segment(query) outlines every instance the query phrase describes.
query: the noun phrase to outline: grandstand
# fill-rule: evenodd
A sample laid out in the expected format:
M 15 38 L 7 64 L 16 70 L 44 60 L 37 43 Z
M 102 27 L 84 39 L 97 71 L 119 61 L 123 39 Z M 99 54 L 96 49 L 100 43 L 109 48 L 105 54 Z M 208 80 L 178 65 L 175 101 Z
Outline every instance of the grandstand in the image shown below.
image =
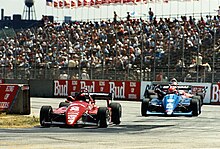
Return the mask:
M 220 74 L 220 56 L 219 52 L 220 36 L 220 29 L 219 27 L 220 15 L 203 17 L 196 19 L 191 16 L 182 16 L 176 19 L 168 18 L 156 18 L 152 21 L 145 19 L 133 18 L 129 20 L 123 19 L 114 22 L 108 19 L 99 21 L 75 21 L 67 23 L 57 23 L 45 18 L 43 24 L 30 27 L 17 31 L 12 28 L 6 29 L 1 29 L 0 34 L 1 38 L 0 45 L 0 77 L 3 79 L 59 79 L 60 74 L 67 73 L 68 79 L 81 79 L 82 70 L 86 70 L 91 79 L 120 80 L 150 80 L 148 81 L 157 80 L 157 75 L 162 74 L 164 82 L 170 78 L 175 77 L 181 81 L 206 82 L 218 82 Z

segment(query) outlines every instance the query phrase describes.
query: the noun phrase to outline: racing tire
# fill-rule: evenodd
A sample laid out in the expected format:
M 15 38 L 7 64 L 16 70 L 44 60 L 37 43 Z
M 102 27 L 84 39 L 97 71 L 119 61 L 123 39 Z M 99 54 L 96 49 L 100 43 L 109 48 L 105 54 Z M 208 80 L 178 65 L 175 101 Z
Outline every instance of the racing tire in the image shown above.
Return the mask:
M 204 93 L 199 93 L 195 94 L 199 97 L 200 97 L 201 103 L 201 105 L 203 105 L 203 101 L 205 97 L 204 98 Z
M 59 107 L 59 108 L 63 107 L 67 107 L 71 104 L 70 103 L 64 102 L 60 102 Z
M 190 101 L 190 105 L 192 112 L 193 117 L 194 116 L 198 116 L 199 114 L 200 107 L 199 100 L 194 98 Z
M 114 124 L 120 124 L 121 120 L 120 119 L 122 114 L 120 113 L 122 113 L 122 109 L 121 104 L 117 103 L 110 103 L 109 107 L 111 108 L 111 120 L 113 123 Z
M 50 127 L 50 124 L 46 124 L 43 122 L 51 122 L 51 115 L 53 111 L 52 107 L 50 106 L 42 106 L 40 112 L 40 123 L 42 127 Z
M 149 98 L 145 98 L 142 100 L 141 107 L 141 115 L 143 116 L 147 116 L 147 112 L 149 108 L 149 104 L 150 100 Z
M 193 96 L 193 98 L 191 98 L 199 101 L 199 114 L 201 114 L 202 101 L 201 97 L 199 96 Z
M 149 98 L 151 94 L 152 95 L 156 95 L 155 91 L 153 90 L 146 90 L 144 94 L 145 98 Z
M 150 95 L 151 96 L 148 98 L 153 99 L 157 98 L 158 100 L 158 95 Z
M 108 126 L 109 121 L 110 117 L 110 113 L 108 108 L 106 107 L 99 107 L 97 115 L 98 115 L 98 127 L 103 128 L 107 128 Z

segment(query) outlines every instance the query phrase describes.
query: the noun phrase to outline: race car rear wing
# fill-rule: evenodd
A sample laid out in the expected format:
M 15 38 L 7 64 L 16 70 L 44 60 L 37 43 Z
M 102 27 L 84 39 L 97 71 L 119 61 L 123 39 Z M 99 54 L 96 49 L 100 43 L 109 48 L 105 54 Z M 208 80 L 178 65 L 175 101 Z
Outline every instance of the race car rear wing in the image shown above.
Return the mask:
M 190 86 L 183 85 L 179 86 L 176 86 L 178 90 L 191 90 L 192 87 Z M 167 89 L 171 86 L 167 85 L 166 86 L 162 86 L 162 89 Z
M 157 87 L 158 87 L 162 90 L 166 90 L 171 86 L 173 86 L 168 84 L 170 83 L 166 83 L 162 82 L 163 83 L 159 82 L 154 82 L 152 84 L 154 90 L 156 86 Z M 176 85 L 177 89 L 180 90 L 184 90 L 188 91 L 192 90 L 192 86 L 190 85 Z
M 88 94 L 90 95 L 90 96 L 96 100 L 97 99 L 109 99 L 113 100 L 114 96 L 113 93 L 101 93 L 93 92 Z
M 92 92 L 88 93 L 90 92 L 84 92 L 83 94 L 88 97 L 90 96 L 95 100 L 107 100 L 108 99 L 113 100 L 114 96 L 114 94 L 112 93 L 108 93 L 94 92 Z M 75 97 L 76 96 L 80 93 L 75 93 Z

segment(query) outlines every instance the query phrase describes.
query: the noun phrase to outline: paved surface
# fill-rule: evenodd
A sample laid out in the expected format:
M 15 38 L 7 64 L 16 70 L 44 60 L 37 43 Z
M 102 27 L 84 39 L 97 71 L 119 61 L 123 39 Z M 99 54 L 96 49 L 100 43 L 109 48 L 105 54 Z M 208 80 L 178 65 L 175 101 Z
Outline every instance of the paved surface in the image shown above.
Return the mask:
M 57 127 L 45 128 L 41 128 L 37 126 L 33 128 L 23 129 L 0 129 L 0 148 L 3 149 L 15 148 L 30 149 L 65 148 L 78 149 L 82 148 L 89 149 L 87 148 L 96 149 L 118 149 L 116 148 L 125 149 L 135 148 L 142 149 L 163 149 L 167 148 L 176 149 L 186 149 L 193 148 L 197 149 L 206 148 L 220 148 L 220 107 L 216 106 L 204 105 L 202 109 L 202 114 L 198 117 L 162 117 L 158 116 L 142 117 L 140 115 L 140 102 L 133 102 L 117 101 L 122 104 L 123 112 L 121 125 L 115 126 L 111 126 L 107 128 L 102 128 L 102 129 L 94 127 L 80 128 L 61 128 Z M 38 116 L 40 107 L 43 105 L 52 105 L 53 108 L 58 107 L 59 102 L 64 100 L 62 99 L 31 98 L 32 102 L 32 114 Z

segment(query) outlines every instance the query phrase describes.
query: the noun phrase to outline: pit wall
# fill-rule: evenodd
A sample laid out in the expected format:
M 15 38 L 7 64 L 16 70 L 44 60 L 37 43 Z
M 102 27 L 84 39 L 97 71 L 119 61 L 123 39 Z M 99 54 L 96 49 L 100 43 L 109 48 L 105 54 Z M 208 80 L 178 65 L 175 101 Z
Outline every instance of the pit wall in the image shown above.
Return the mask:
M 79 89 L 87 88 L 89 92 L 114 92 L 115 98 L 118 99 L 122 100 L 141 101 L 142 98 L 143 100 L 145 90 L 151 88 L 152 81 L 143 81 L 139 82 L 135 81 L 122 81 L 100 80 L 9 80 L 5 80 L 1 79 L 1 81 L 7 84 L 11 84 L 9 83 L 15 84 L 20 83 L 25 84 L 29 84 L 30 88 L 30 96 L 33 97 L 43 97 L 47 98 L 60 97 L 65 98 L 66 96 L 71 95 L 75 92 L 79 92 L 81 90 Z M 192 92 L 194 92 L 202 90 L 202 89 L 207 88 L 206 91 L 206 95 L 203 102 L 206 104 L 220 104 L 220 83 L 203 83 L 183 82 L 179 82 L 179 85 L 191 85 L 192 87 Z

